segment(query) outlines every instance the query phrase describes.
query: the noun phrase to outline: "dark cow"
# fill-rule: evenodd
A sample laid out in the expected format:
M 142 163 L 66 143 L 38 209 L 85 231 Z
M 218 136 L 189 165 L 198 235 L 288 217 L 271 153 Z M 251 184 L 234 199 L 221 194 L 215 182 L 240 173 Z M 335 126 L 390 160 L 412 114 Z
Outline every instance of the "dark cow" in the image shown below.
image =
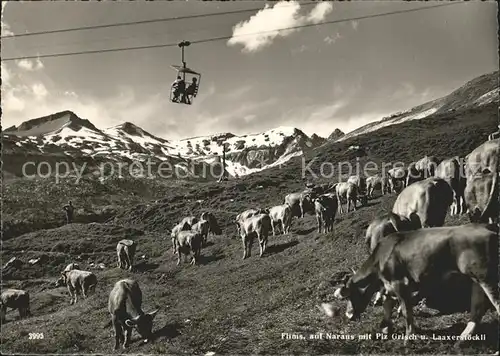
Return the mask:
M 111 315 L 111 319 L 115 332 L 115 340 L 114 349 L 117 350 L 121 341 L 123 341 L 123 347 L 127 348 L 130 341 L 133 327 L 139 333 L 144 340 L 144 344 L 148 342 L 152 335 L 152 330 L 153 320 L 157 313 L 158 309 L 150 313 L 144 313 L 142 309 L 142 293 L 137 281 L 130 279 L 125 279 L 117 282 L 109 295 L 108 310 Z
M 29 292 L 23 290 L 11 289 L 6 289 L 2 291 L 0 299 L 0 320 L 4 323 L 6 314 L 7 308 L 18 309 L 20 319 L 31 315 L 30 308 L 30 299 Z
M 333 225 L 338 205 L 337 197 L 333 194 L 326 194 L 320 196 L 315 199 L 315 206 L 316 216 L 318 224 L 318 232 L 321 233 L 322 231 L 322 227 L 324 227 L 324 232 L 331 232 L 333 229 Z
M 486 296 L 500 315 L 500 307 L 497 288 L 498 278 L 498 230 L 490 226 L 475 224 L 468 225 L 422 229 L 391 234 L 378 244 L 360 269 L 352 277 L 344 279 L 344 285 L 333 293 L 337 298 L 348 299 L 346 315 L 350 320 L 358 318 L 366 308 L 373 294 L 383 285 L 388 293 L 397 297 L 402 307 L 406 323 L 406 335 L 405 342 L 414 331 L 412 303 L 412 291 L 417 290 L 424 296 L 436 286 L 448 273 L 453 272 L 466 276 L 473 282 L 473 288 L 471 306 L 471 319 L 460 336 L 466 337 L 472 334 L 477 324 L 481 321 L 486 309 Z M 394 300 L 387 297 L 384 302 L 384 318 L 382 324 L 384 332 L 390 332 L 392 326 L 391 317 Z

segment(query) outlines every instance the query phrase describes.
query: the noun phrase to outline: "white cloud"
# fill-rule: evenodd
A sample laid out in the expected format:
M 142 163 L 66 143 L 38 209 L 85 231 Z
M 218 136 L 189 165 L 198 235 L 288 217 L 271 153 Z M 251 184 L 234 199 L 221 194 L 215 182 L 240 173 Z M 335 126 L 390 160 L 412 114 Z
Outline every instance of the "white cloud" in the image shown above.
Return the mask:
M 39 100 L 47 96 L 48 92 L 44 84 L 42 83 L 35 83 L 37 84 L 33 84 L 31 88 L 35 99 Z
M 22 69 L 29 71 L 41 70 L 45 67 L 39 58 L 35 61 L 32 61 L 28 59 L 24 59 L 17 61 L 16 62 L 17 66 Z
M 4 94 L 2 94 L 3 98 L 3 107 L 5 112 L 11 111 L 16 112 L 20 112 L 24 110 L 26 106 L 24 100 L 15 95 L 14 91 L 8 91 Z
M 287 2 L 280 1 L 273 7 L 266 4 L 264 8 L 249 18 L 249 20 L 240 22 L 233 27 L 233 37 L 228 41 L 228 45 L 235 45 L 239 44 L 243 45 L 242 51 L 247 53 L 251 52 L 255 52 L 271 44 L 277 36 L 286 37 L 299 29 L 295 29 L 278 31 L 280 29 L 294 27 L 310 23 L 317 23 L 323 20 L 327 14 L 331 12 L 334 7 L 328 2 L 319 3 L 306 15 L 300 15 L 299 11 L 301 7 L 299 3 L 295 1 Z
M 330 2 L 322 2 L 315 6 L 308 16 L 308 20 L 313 23 L 318 23 L 324 20 L 325 17 L 332 11 L 333 7 L 332 3 Z
M 325 37 L 323 41 L 329 44 L 333 44 L 337 42 L 337 40 L 341 39 L 342 37 L 339 32 L 336 32 L 334 35 Z
M 1 71 L 2 87 L 10 85 L 11 76 L 11 72 L 7 69 L 7 66 L 3 63 L 1 63 Z
M 1 4 L 2 4 L 1 21 L 1 36 L 9 36 L 15 34 L 10 30 L 10 26 L 5 22 L 3 20 L 5 9 L 6 6 L 8 1 L 2 1 Z

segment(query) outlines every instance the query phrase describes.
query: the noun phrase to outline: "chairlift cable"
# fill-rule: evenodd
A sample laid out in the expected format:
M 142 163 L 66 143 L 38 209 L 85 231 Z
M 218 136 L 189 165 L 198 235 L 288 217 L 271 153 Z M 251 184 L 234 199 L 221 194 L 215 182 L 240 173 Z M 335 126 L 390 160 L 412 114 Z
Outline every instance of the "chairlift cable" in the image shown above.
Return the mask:
M 421 11 L 429 9 L 466 3 L 467 2 L 451 2 L 448 3 L 404 10 L 361 16 L 354 17 L 301 25 L 271 30 L 257 32 L 245 34 L 216 37 L 191 41 L 191 44 L 195 44 L 212 42 L 247 36 L 253 36 L 257 35 L 301 28 L 304 28 L 329 24 L 335 24 L 345 22 L 361 20 L 411 12 Z M 45 54 L 30 56 L 3 58 L 0 60 L 3 62 L 27 59 L 37 59 L 55 57 L 59 57 L 89 54 L 108 53 L 113 52 L 159 48 L 174 47 L 178 46 L 178 43 L 168 43 L 166 44 L 161 44 L 142 46 L 117 48 L 96 50 L 72 52 L 63 53 Z
M 146 20 L 108 24 L 90 26 L 86 26 L 53 30 L 40 31 L 36 32 L 17 34 L 11 34 L 3 36 L 0 36 L 0 39 L 14 38 L 39 35 L 59 33 L 106 28 L 122 26 L 127 26 L 151 23 L 166 22 L 181 20 L 200 18 L 235 14 L 248 12 L 259 11 L 265 9 L 261 7 L 262 8 L 257 8 L 238 10 L 204 14 L 190 15 Z M 308 3 L 299 4 L 302 6 L 306 6 L 316 4 L 319 2 L 310 2 Z M 289 5 L 284 7 L 290 7 Z

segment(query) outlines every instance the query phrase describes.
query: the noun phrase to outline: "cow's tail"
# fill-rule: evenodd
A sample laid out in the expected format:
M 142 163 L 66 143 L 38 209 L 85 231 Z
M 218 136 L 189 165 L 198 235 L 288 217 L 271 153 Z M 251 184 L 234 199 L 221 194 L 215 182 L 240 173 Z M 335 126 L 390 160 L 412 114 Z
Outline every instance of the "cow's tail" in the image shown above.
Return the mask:
M 498 189 L 497 185 L 498 173 L 496 172 L 492 172 L 493 177 L 493 181 L 485 208 L 480 217 L 480 221 L 484 221 L 485 217 L 489 215 L 491 211 L 495 206 L 499 204 L 498 197 Z

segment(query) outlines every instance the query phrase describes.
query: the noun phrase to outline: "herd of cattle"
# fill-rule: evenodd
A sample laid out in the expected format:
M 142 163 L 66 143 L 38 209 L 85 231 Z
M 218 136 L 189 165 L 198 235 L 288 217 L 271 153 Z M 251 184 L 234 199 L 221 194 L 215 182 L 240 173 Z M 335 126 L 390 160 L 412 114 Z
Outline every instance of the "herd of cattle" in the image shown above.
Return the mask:
M 370 223 L 366 231 L 366 241 L 370 255 L 357 272 L 345 278 L 342 286 L 335 291 L 334 296 L 348 301 L 346 315 L 350 319 L 355 319 L 367 308 L 373 295 L 378 292 L 376 299 L 384 304 L 383 332 L 391 330 L 391 315 L 395 300 L 399 301 L 400 309 L 406 321 L 406 336 L 414 332 L 412 307 L 415 303 L 415 296 L 425 299 L 425 290 L 451 272 L 471 277 L 473 284 L 470 321 L 461 336 L 465 338 L 472 334 L 485 313 L 487 299 L 500 315 L 498 292 L 498 189 L 497 182 L 500 139 L 492 139 L 479 146 L 463 159 L 456 157 L 439 161 L 434 157 L 427 156 L 405 168 L 392 168 L 386 174 L 367 177 L 351 176 L 346 182 L 309 185 L 303 192 L 287 194 L 282 205 L 269 208 L 253 208 L 238 214 L 234 221 L 243 243 L 243 259 L 250 257 L 254 237 L 260 242 L 260 257 L 265 253 L 270 232 L 288 234 L 294 217 L 304 218 L 305 214 L 316 214 L 318 233 L 332 231 L 336 213 L 344 213 L 343 204 L 348 212 L 366 204 L 378 189 L 382 194 L 399 193 L 392 210 L 387 216 L 377 218 Z M 136 329 L 146 343 L 151 337 L 153 320 L 158 310 L 148 313 L 141 311 L 142 293 L 137 281 L 130 279 L 117 281 L 109 296 L 108 306 L 115 332 L 115 350 L 123 341 L 123 348 L 128 346 L 132 330 Z M 199 219 L 193 216 L 186 217 L 171 230 L 172 252 L 177 255 L 179 266 L 182 254 L 186 258 L 192 254 L 191 264 L 197 264 L 210 232 L 219 236 L 222 232 L 213 213 L 204 212 Z M 82 270 L 73 262 L 61 274 L 56 286 L 66 285 L 71 297 L 71 304 L 76 303 L 78 292 L 85 298 L 95 287 L 98 279 L 94 273 Z M 29 292 L 9 288 L 1 294 L 2 321 L 7 307 L 18 309 L 21 318 L 31 315 L 29 307 Z M 117 243 L 118 267 L 132 272 L 137 241 L 123 239 Z M 443 227 L 446 214 L 451 207 L 451 214 L 469 214 L 470 224 L 459 226 Z M 334 315 L 332 304 L 323 303 L 322 308 L 329 317 Z

